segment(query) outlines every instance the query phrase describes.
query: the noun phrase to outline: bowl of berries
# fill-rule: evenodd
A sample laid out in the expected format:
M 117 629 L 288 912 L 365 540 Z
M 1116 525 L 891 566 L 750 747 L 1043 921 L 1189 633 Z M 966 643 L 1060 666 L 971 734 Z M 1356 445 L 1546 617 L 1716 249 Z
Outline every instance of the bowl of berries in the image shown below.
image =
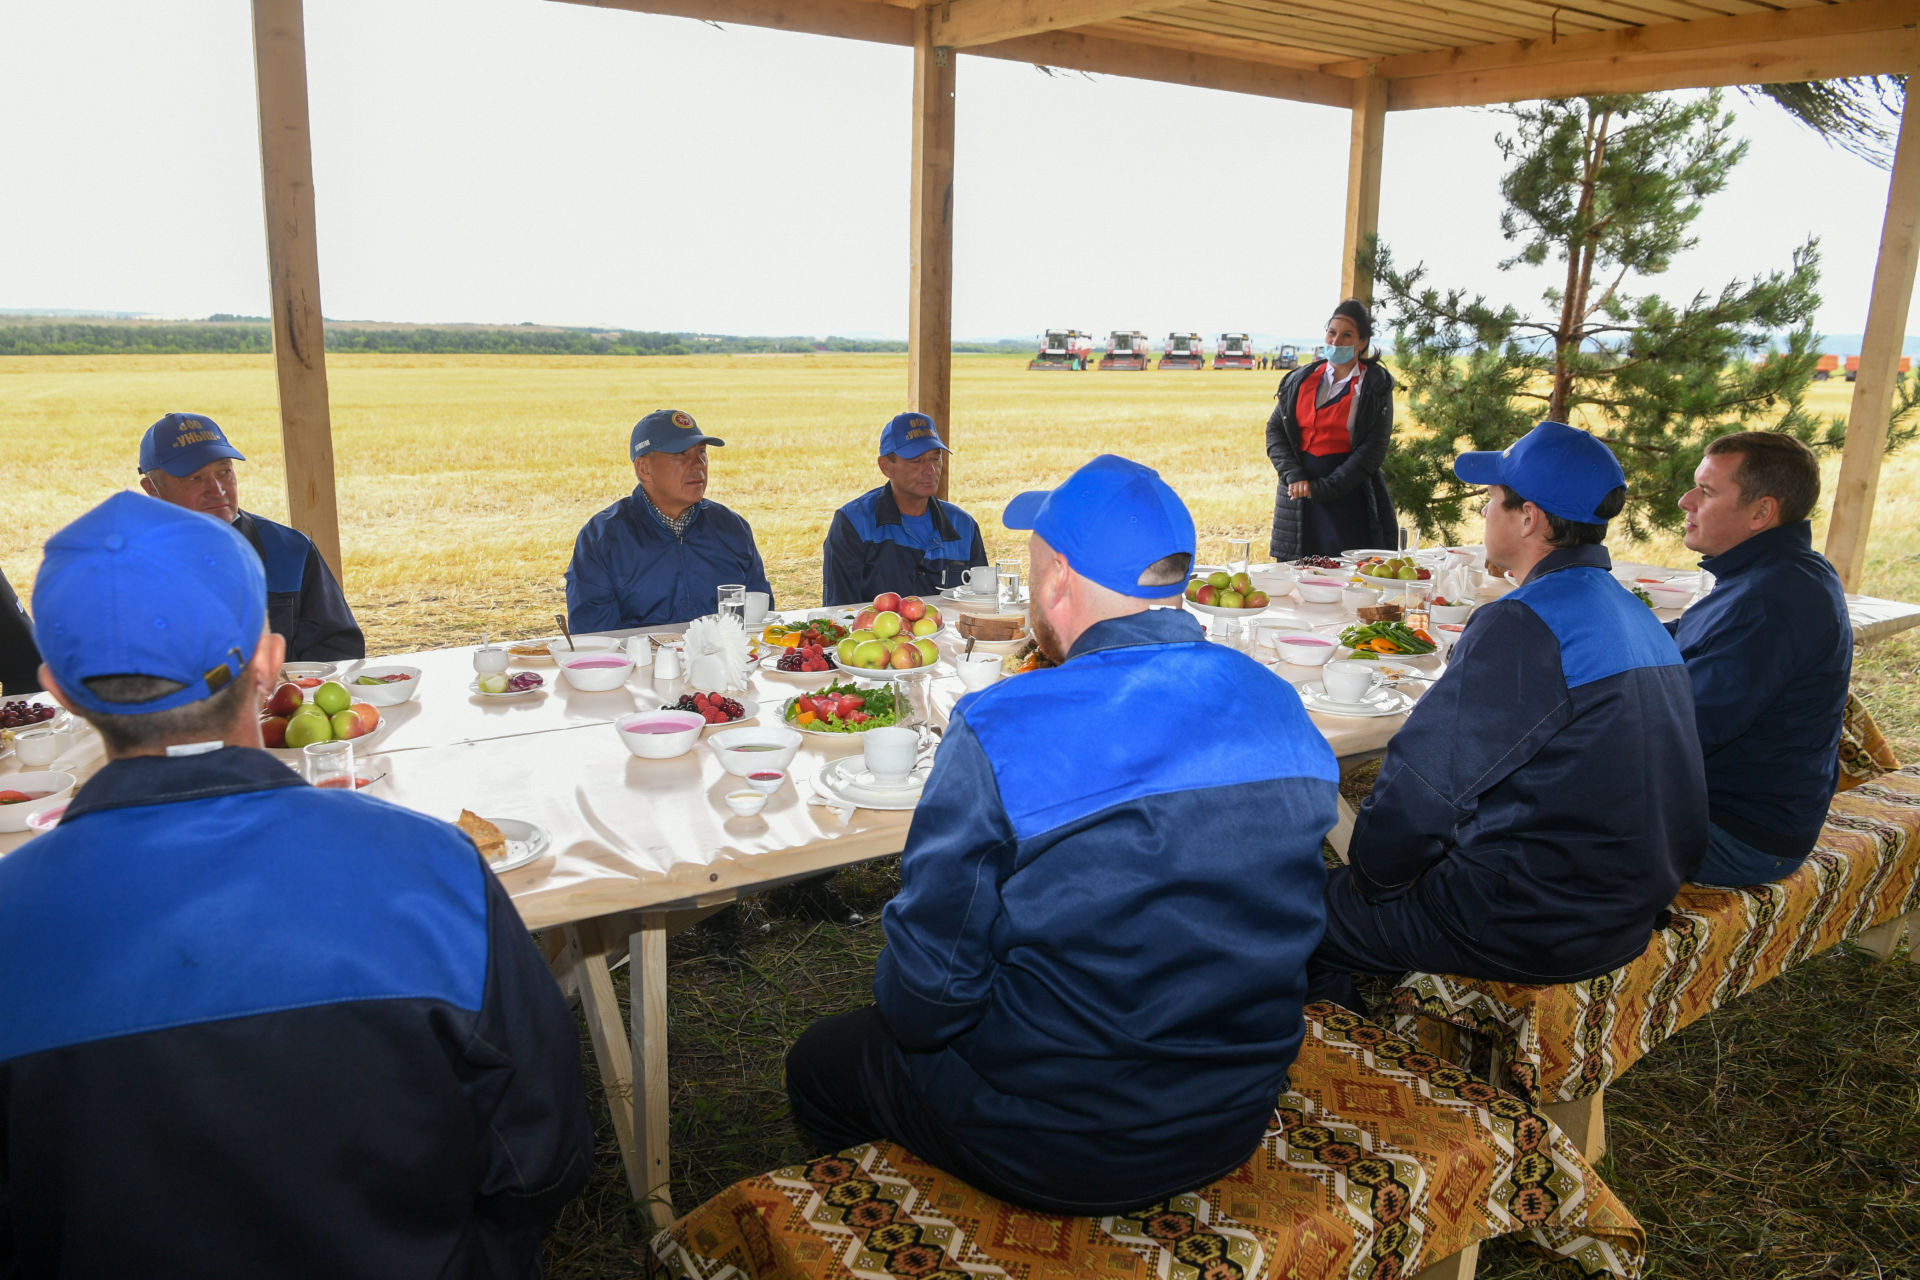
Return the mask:
M 761 670 L 783 676 L 802 678 L 818 674 L 830 675 L 834 670 L 826 649 L 823 645 L 806 644 L 788 648 L 780 648 L 761 661 Z
M 0 745 L 10 744 L 12 732 L 32 728 L 55 719 L 59 713 L 56 706 L 21 698 L 0 703 Z
M 756 718 L 759 710 L 759 704 L 751 699 L 738 699 L 716 692 L 693 692 L 682 695 L 675 703 L 661 705 L 661 710 L 688 712 L 702 716 L 707 728 L 745 723 Z

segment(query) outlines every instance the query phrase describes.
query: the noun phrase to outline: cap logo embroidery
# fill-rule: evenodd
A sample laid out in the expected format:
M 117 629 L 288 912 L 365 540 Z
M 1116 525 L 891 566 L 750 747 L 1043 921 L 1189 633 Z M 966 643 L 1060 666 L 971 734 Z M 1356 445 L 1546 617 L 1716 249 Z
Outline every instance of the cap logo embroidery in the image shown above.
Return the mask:
M 683 429 L 693 429 L 695 425 L 694 421 L 689 415 L 682 411 L 674 411 L 671 420 L 673 425 Z

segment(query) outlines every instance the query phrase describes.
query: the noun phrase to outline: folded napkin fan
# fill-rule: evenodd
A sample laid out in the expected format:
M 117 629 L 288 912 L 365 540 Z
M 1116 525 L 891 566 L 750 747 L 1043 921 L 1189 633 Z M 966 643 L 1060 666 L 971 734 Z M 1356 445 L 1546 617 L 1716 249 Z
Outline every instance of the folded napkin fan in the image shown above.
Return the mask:
M 735 618 L 711 615 L 696 619 L 686 625 L 684 639 L 685 673 L 690 686 L 703 691 L 745 690 L 750 672 L 751 645 L 743 625 Z

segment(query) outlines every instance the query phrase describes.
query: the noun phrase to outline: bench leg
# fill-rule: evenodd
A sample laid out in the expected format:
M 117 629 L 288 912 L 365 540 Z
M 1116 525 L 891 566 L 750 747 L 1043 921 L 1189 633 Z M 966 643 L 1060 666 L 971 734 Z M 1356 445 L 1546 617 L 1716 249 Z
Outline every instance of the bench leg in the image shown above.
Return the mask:
M 1915 913 L 1909 913 L 1862 932 L 1853 939 L 1854 943 L 1883 962 L 1890 959 L 1897 948 L 1902 936 L 1911 932 Z M 1911 962 L 1920 963 L 1920 945 L 1916 945 L 1916 940 L 1910 939 L 1908 957 Z
M 1472 1280 L 1476 1272 L 1479 1247 L 1479 1242 L 1475 1242 L 1458 1252 L 1424 1268 L 1414 1276 L 1412 1280 Z
M 1603 1101 L 1604 1089 L 1586 1098 L 1569 1102 L 1547 1103 L 1540 1109 L 1568 1137 L 1584 1159 L 1590 1164 L 1596 1162 L 1606 1149 Z

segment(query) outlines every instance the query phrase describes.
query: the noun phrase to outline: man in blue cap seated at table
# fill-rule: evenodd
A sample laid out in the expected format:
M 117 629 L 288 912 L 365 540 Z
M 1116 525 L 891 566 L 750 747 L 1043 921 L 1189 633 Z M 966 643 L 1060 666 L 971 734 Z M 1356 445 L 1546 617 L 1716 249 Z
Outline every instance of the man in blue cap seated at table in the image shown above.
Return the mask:
M 207 514 L 232 526 L 251 544 L 266 568 L 269 627 L 285 639 L 289 661 L 328 661 L 365 658 L 365 640 L 336 579 L 310 537 L 296 530 L 239 508 L 234 462 L 245 460 L 214 421 L 202 414 L 173 412 L 151 425 L 141 440 L 138 463 L 144 492 L 177 506 Z
M 1709 791 L 1709 849 L 1693 878 L 1700 883 L 1735 888 L 1777 880 L 1797 870 L 1818 839 L 1839 779 L 1838 749 L 1849 691 L 1853 637 L 1842 585 L 1834 568 L 1811 544 L 1810 514 L 1820 494 L 1819 463 L 1807 445 L 1780 432 L 1750 431 L 1712 440 L 1680 505 L 1685 511 L 1684 545 L 1703 556 L 1699 566 L 1715 576 L 1715 588 L 1668 625 L 1688 666 Z
M 976 521 L 958 506 L 937 498 L 948 450 L 930 416 L 908 411 L 891 418 L 881 433 L 878 467 L 888 482 L 847 503 L 835 513 L 823 550 L 823 605 L 864 604 L 884 592 L 931 597 L 947 587 L 960 586 L 969 567 L 988 563 Z
M 108 762 L 74 794 L 57 826 L 0 859 L 0 1275 L 41 1276 L 538 1276 L 541 1237 L 588 1177 L 593 1147 L 574 1018 L 507 895 L 470 840 L 451 825 L 352 791 L 318 790 L 261 748 L 257 702 L 277 681 L 285 644 L 267 628 L 267 584 L 258 555 L 231 526 L 123 491 L 50 538 L 32 598 L 47 690 L 100 732 Z
M 1502 452 L 1466 452 L 1454 464 L 1460 480 L 1490 487 L 1484 512 L 1486 556 L 1507 568 L 1522 585 L 1473 612 L 1439 680 L 1424 694 L 1388 746 L 1375 787 L 1359 813 L 1344 867 L 1327 875 L 1327 934 L 1313 960 L 1313 996 L 1358 1008 L 1353 972 L 1398 976 L 1410 970 L 1525 983 L 1560 983 L 1597 976 L 1636 958 L 1706 849 L 1706 794 L 1687 676 L 1679 652 L 1648 607 L 1612 577 L 1603 537 L 1627 498 L 1624 473 L 1606 444 L 1586 432 L 1547 420 Z
M 708 481 L 708 446 L 724 446 L 724 440 L 704 434 L 687 412 L 661 409 L 645 415 L 630 432 L 630 457 L 637 483 L 633 492 L 593 516 L 579 533 L 566 575 L 569 628 L 579 632 L 596 632 L 683 622 L 717 612 L 717 586 L 739 582 L 752 592 L 772 593 L 749 523 L 735 512 L 704 497 Z
M 785 1067 L 795 1121 L 825 1151 L 884 1137 L 1000 1199 L 1047 1212 L 1092 1216 L 1131 1210 L 1214 1181 L 1242 1164 L 1259 1145 L 1304 1034 L 1305 964 L 1322 930 L 1320 842 L 1335 820 L 1337 764 L 1291 689 L 1241 652 L 1209 642 L 1190 613 L 1149 607 L 1178 597 L 1193 561 L 1196 531 L 1184 503 L 1152 469 L 1102 454 L 1054 489 L 1016 495 L 1003 516 L 1008 528 L 1029 529 L 1031 620 L 1039 646 L 1058 664 L 963 697 L 956 706 L 908 833 L 900 892 L 887 904 L 872 1007 L 816 1022 L 793 1046 Z

